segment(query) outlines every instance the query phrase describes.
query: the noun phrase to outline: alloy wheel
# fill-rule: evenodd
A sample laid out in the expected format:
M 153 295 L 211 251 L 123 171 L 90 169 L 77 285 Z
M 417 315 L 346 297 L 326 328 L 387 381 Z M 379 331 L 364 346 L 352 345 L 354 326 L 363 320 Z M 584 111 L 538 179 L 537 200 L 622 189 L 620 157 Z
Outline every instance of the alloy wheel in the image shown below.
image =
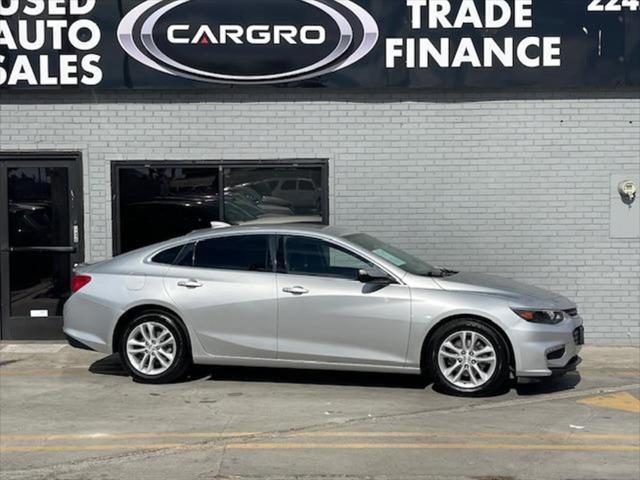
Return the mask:
M 136 326 L 131 332 L 127 338 L 126 344 L 127 356 L 132 366 L 139 372 L 145 375 L 159 375 L 167 371 L 174 362 L 176 355 L 176 339 L 170 330 L 165 326 L 160 323 L 153 321 L 146 321 Z
M 475 389 L 487 383 L 494 373 L 497 365 L 497 358 L 494 346 L 485 336 L 478 332 L 467 330 L 462 330 L 449 335 L 440 346 L 438 353 L 438 366 L 443 376 L 454 386 L 464 389 Z

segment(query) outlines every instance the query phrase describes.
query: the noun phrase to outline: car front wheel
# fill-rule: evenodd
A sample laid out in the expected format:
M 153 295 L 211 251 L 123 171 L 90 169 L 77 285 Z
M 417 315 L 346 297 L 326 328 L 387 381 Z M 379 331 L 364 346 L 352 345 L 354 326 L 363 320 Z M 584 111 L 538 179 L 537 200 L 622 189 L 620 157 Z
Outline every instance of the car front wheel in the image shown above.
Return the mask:
M 164 312 L 149 311 L 142 314 L 135 318 L 123 331 L 120 346 L 120 353 L 124 366 L 135 380 L 144 383 L 168 383 L 178 380 L 185 375 L 190 365 L 189 345 L 186 335 L 176 319 Z
M 438 386 L 449 393 L 470 396 L 478 396 L 492 394 L 504 387 L 509 378 L 509 371 L 508 350 L 498 333 L 488 325 L 473 319 L 462 319 L 448 323 L 437 331 L 431 344 L 430 359 L 431 373 Z

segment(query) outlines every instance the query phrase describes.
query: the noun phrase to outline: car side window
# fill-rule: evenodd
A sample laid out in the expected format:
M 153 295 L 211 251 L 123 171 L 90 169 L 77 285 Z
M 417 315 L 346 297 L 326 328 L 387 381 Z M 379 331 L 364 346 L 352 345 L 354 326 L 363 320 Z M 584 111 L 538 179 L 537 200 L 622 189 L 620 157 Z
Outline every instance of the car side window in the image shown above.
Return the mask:
M 362 269 L 373 269 L 374 265 L 348 250 L 320 239 L 300 236 L 289 236 L 284 238 L 283 247 L 286 272 L 291 274 L 321 276 L 354 280 L 358 280 L 358 271 Z
M 268 235 L 244 235 L 240 236 L 227 236 L 200 241 L 196 245 L 194 259 L 194 266 L 198 268 L 220 269 L 259 272 L 272 272 L 272 264 Z
M 285 190 L 290 191 L 296 190 L 296 181 L 294 180 L 286 180 L 288 181 L 284 181 L 281 187 L 281 190 Z
M 306 180 L 301 180 L 299 183 L 299 190 L 306 191 L 311 191 L 315 190 L 314 184 L 310 181 Z
M 193 257 L 195 245 L 194 243 L 189 243 L 191 244 L 185 245 L 174 261 L 174 265 L 178 266 L 182 266 L 193 267 Z
M 172 265 L 183 248 L 183 244 L 179 246 L 173 247 L 162 251 L 158 253 L 151 258 L 151 262 L 161 264 Z

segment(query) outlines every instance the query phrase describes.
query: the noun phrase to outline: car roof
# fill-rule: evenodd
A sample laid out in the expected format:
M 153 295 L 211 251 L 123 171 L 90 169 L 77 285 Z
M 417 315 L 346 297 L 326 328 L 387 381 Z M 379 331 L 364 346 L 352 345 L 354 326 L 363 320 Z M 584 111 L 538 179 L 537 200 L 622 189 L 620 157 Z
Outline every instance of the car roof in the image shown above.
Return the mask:
M 272 234 L 298 234 L 320 233 L 328 236 L 341 237 L 355 232 L 349 229 L 317 224 L 293 223 L 290 224 L 284 224 L 272 225 L 268 224 L 260 225 L 249 225 L 245 226 L 241 225 L 219 228 L 213 228 L 197 230 L 186 235 L 187 238 L 198 238 L 210 236 L 214 234 L 224 234 L 222 235 L 248 233 L 255 234 L 259 233 Z

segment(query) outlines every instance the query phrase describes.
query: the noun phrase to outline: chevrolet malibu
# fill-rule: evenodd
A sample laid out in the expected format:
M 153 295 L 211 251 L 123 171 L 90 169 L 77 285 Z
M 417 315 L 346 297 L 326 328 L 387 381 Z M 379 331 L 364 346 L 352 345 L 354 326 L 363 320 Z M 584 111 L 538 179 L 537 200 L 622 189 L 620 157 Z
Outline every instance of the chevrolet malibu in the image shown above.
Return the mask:
M 127 371 L 138 381 L 152 383 L 174 382 L 183 377 L 192 364 L 255 366 L 428 374 L 442 390 L 459 395 L 485 395 L 500 389 L 513 377 L 548 377 L 576 369 L 584 336 L 582 322 L 574 302 L 549 291 L 493 276 L 457 272 L 432 265 L 371 236 L 329 227 L 294 225 L 215 228 L 205 230 L 131 252 L 101 263 L 78 268 L 72 281 L 72 295 L 64 306 L 64 330 L 72 345 L 109 354 L 118 352 Z

